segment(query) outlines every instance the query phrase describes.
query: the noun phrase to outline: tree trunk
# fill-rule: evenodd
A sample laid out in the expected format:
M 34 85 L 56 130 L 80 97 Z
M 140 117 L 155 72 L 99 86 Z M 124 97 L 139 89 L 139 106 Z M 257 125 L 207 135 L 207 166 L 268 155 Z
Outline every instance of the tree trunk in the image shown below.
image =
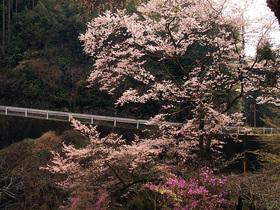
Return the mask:
M 16 0 L 15 3 L 15 13 L 17 13 L 18 7 L 18 0 Z
M 204 136 L 203 134 L 199 136 L 199 157 L 201 161 L 203 161 L 205 156 L 204 145 Z M 204 120 L 204 114 L 202 110 L 199 118 L 199 128 L 197 129 L 202 130 L 203 130 L 205 125 Z
M 10 31 L 11 27 L 11 0 L 9 0 L 8 3 L 8 33 L 7 31 L 8 35 L 8 44 L 10 41 L 10 33 L 11 29 Z
M 205 156 L 204 147 L 204 142 L 203 135 L 200 135 L 199 138 L 199 158 L 202 162 L 203 161 Z
M 2 11 L 2 16 L 3 20 L 2 27 L 2 54 L 4 57 L 5 51 L 5 0 L 2 0 L 2 8 L 3 6 Z

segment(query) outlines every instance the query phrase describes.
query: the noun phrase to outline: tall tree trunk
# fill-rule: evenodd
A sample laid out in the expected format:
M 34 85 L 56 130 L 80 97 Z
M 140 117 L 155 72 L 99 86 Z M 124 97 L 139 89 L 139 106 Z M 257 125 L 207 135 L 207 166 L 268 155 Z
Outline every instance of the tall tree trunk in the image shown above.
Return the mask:
M 2 27 L 2 54 L 4 57 L 5 51 L 5 0 L 2 0 L 2 8 L 3 6 L 2 11 L 2 16 L 3 20 Z
M 204 135 L 202 134 L 200 134 L 199 139 L 199 157 L 201 161 L 203 161 L 205 156 L 204 143 Z M 199 117 L 199 128 L 197 128 L 201 131 L 203 130 L 205 125 L 204 120 L 204 114 L 202 110 Z
M 203 161 L 205 156 L 204 145 L 204 140 L 203 135 L 200 135 L 199 138 L 199 157 L 200 161 Z
M 8 3 L 8 32 L 7 30 L 8 36 L 8 44 L 10 41 L 10 33 L 11 29 L 10 31 L 11 27 L 11 0 L 9 0 Z

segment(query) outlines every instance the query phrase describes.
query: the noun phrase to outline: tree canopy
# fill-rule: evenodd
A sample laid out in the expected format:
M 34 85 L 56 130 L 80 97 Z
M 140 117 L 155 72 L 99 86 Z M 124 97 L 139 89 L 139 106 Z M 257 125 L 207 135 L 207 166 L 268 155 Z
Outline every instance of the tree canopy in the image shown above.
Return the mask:
M 80 41 L 82 39 L 85 52 L 93 57 L 95 61 L 93 70 L 88 78 L 91 83 L 98 82 L 101 86 L 100 90 L 105 90 L 112 94 L 121 87 L 122 83 L 131 78 L 137 86 L 128 87 L 118 99 L 115 105 L 122 106 L 128 103 L 145 103 L 152 100 L 161 102 L 162 110 L 155 116 L 154 121 L 172 120 L 176 119 L 183 124 L 177 132 L 183 133 L 184 137 L 182 148 L 190 148 L 184 144 L 191 141 L 200 148 L 200 155 L 202 159 L 214 141 L 214 134 L 218 134 L 222 127 L 230 125 L 241 125 L 241 121 L 237 120 L 239 114 L 230 114 L 230 110 L 245 93 L 260 87 L 267 78 L 268 72 L 275 71 L 276 79 L 278 84 L 278 71 L 272 70 L 272 64 L 266 68 L 258 68 L 255 61 L 251 62 L 245 60 L 242 47 L 242 27 L 247 24 L 241 15 L 225 15 L 223 2 L 195 1 L 175 1 L 153 0 L 137 8 L 138 12 L 131 15 L 127 14 L 125 10 L 119 10 L 115 13 L 108 11 L 88 23 L 86 33 L 80 35 Z M 199 51 L 205 52 L 200 54 L 188 53 L 195 45 Z M 153 70 L 149 69 L 150 63 L 155 63 Z

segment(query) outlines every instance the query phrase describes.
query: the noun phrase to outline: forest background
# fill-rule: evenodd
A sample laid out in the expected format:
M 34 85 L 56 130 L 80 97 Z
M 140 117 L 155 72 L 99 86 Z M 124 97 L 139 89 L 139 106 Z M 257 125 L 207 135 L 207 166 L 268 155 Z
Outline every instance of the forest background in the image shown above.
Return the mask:
M 130 105 L 125 107 L 115 107 L 114 102 L 117 96 L 113 99 L 105 93 L 99 91 L 97 84 L 88 89 L 86 79 L 90 72 L 94 61 L 87 55 L 83 53 L 81 43 L 78 39 L 79 34 L 86 30 L 86 23 L 93 18 L 98 16 L 101 12 L 109 9 L 113 10 L 126 8 L 129 13 L 135 11 L 140 2 L 139 0 L 121 1 L 106 0 L 102 1 L 93 1 L 89 3 L 75 0 L 69 1 L 43 0 L 45 1 L 9 0 L 3 0 L 1 5 L 2 17 L 0 34 L 2 38 L 0 63 L 0 104 L 2 105 L 44 109 L 97 114 L 104 115 L 128 117 L 143 119 L 148 119 L 156 113 L 151 110 L 157 109 L 155 104 L 145 104 L 141 108 Z M 253 113 L 250 109 L 250 105 L 255 103 L 256 94 L 253 98 L 243 99 L 243 104 L 239 104 L 246 114 L 246 124 L 253 126 Z M 264 126 L 263 122 L 260 118 L 273 116 L 271 110 L 265 105 L 257 105 L 257 126 Z
M 108 115 L 127 116 L 141 118 L 148 118 L 147 114 L 144 110 L 152 110 L 145 107 L 141 111 L 135 110 L 131 107 L 127 110 L 116 109 L 111 98 L 105 93 L 99 91 L 97 85 L 87 89 L 87 84 L 86 79 L 92 67 L 93 62 L 89 57 L 83 53 L 81 43 L 78 39 L 79 34 L 86 30 L 86 22 L 95 17 L 103 11 L 108 9 L 125 8 L 131 12 L 135 10 L 135 5 L 140 2 L 134 1 L 92 1 L 90 5 L 86 5 L 81 1 L 58 1 L 54 0 L 32 1 L 22 0 L 24 1 L 2 1 L 2 15 L 3 21 L 1 21 L 2 53 L 0 59 L 1 63 L 0 70 L 0 104 L 4 105 L 43 109 L 77 112 Z

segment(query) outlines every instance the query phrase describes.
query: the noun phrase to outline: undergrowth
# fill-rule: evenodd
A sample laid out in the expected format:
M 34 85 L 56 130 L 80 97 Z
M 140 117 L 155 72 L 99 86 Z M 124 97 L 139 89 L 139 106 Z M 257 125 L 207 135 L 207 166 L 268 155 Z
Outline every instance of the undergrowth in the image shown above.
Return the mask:
M 200 169 L 197 165 L 192 165 L 184 160 L 184 165 L 180 165 L 180 160 L 174 166 L 162 166 L 158 165 L 157 171 L 158 179 L 147 181 L 139 182 L 125 188 L 107 189 L 101 189 L 97 191 L 79 191 L 73 192 L 61 189 L 57 187 L 56 183 L 65 179 L 65 175 L 52 174 L 44 170 L 39 170 L 39 167 L 47 164 L 51 158 L 50 150 L 60 151 L 62 147 L 62 142 L 74 145 L 78 148 L 82 148 L 88 143 L 88 139 L 84 137 L 77 131 L 66 131 L 60 136 L 56 136 L 55 132 L 47 132 L 37 139 L 27 139 L 0 150 L 0 209 L 57 209 L 63 207 L 69 209 L 116 209 L 120 210 L 133 209 L 203 209 L 235 209 L 239 210 L 246 209 L 279 209 L 280 205 L 280 161 L 279 150 L 280 136 L 265 136 L 259 139 L 263 146 L 259 150 L 255 151 L 262 166 L 261 170 L 242 173 L 232 173 L 222 174 L 207 168 Z

